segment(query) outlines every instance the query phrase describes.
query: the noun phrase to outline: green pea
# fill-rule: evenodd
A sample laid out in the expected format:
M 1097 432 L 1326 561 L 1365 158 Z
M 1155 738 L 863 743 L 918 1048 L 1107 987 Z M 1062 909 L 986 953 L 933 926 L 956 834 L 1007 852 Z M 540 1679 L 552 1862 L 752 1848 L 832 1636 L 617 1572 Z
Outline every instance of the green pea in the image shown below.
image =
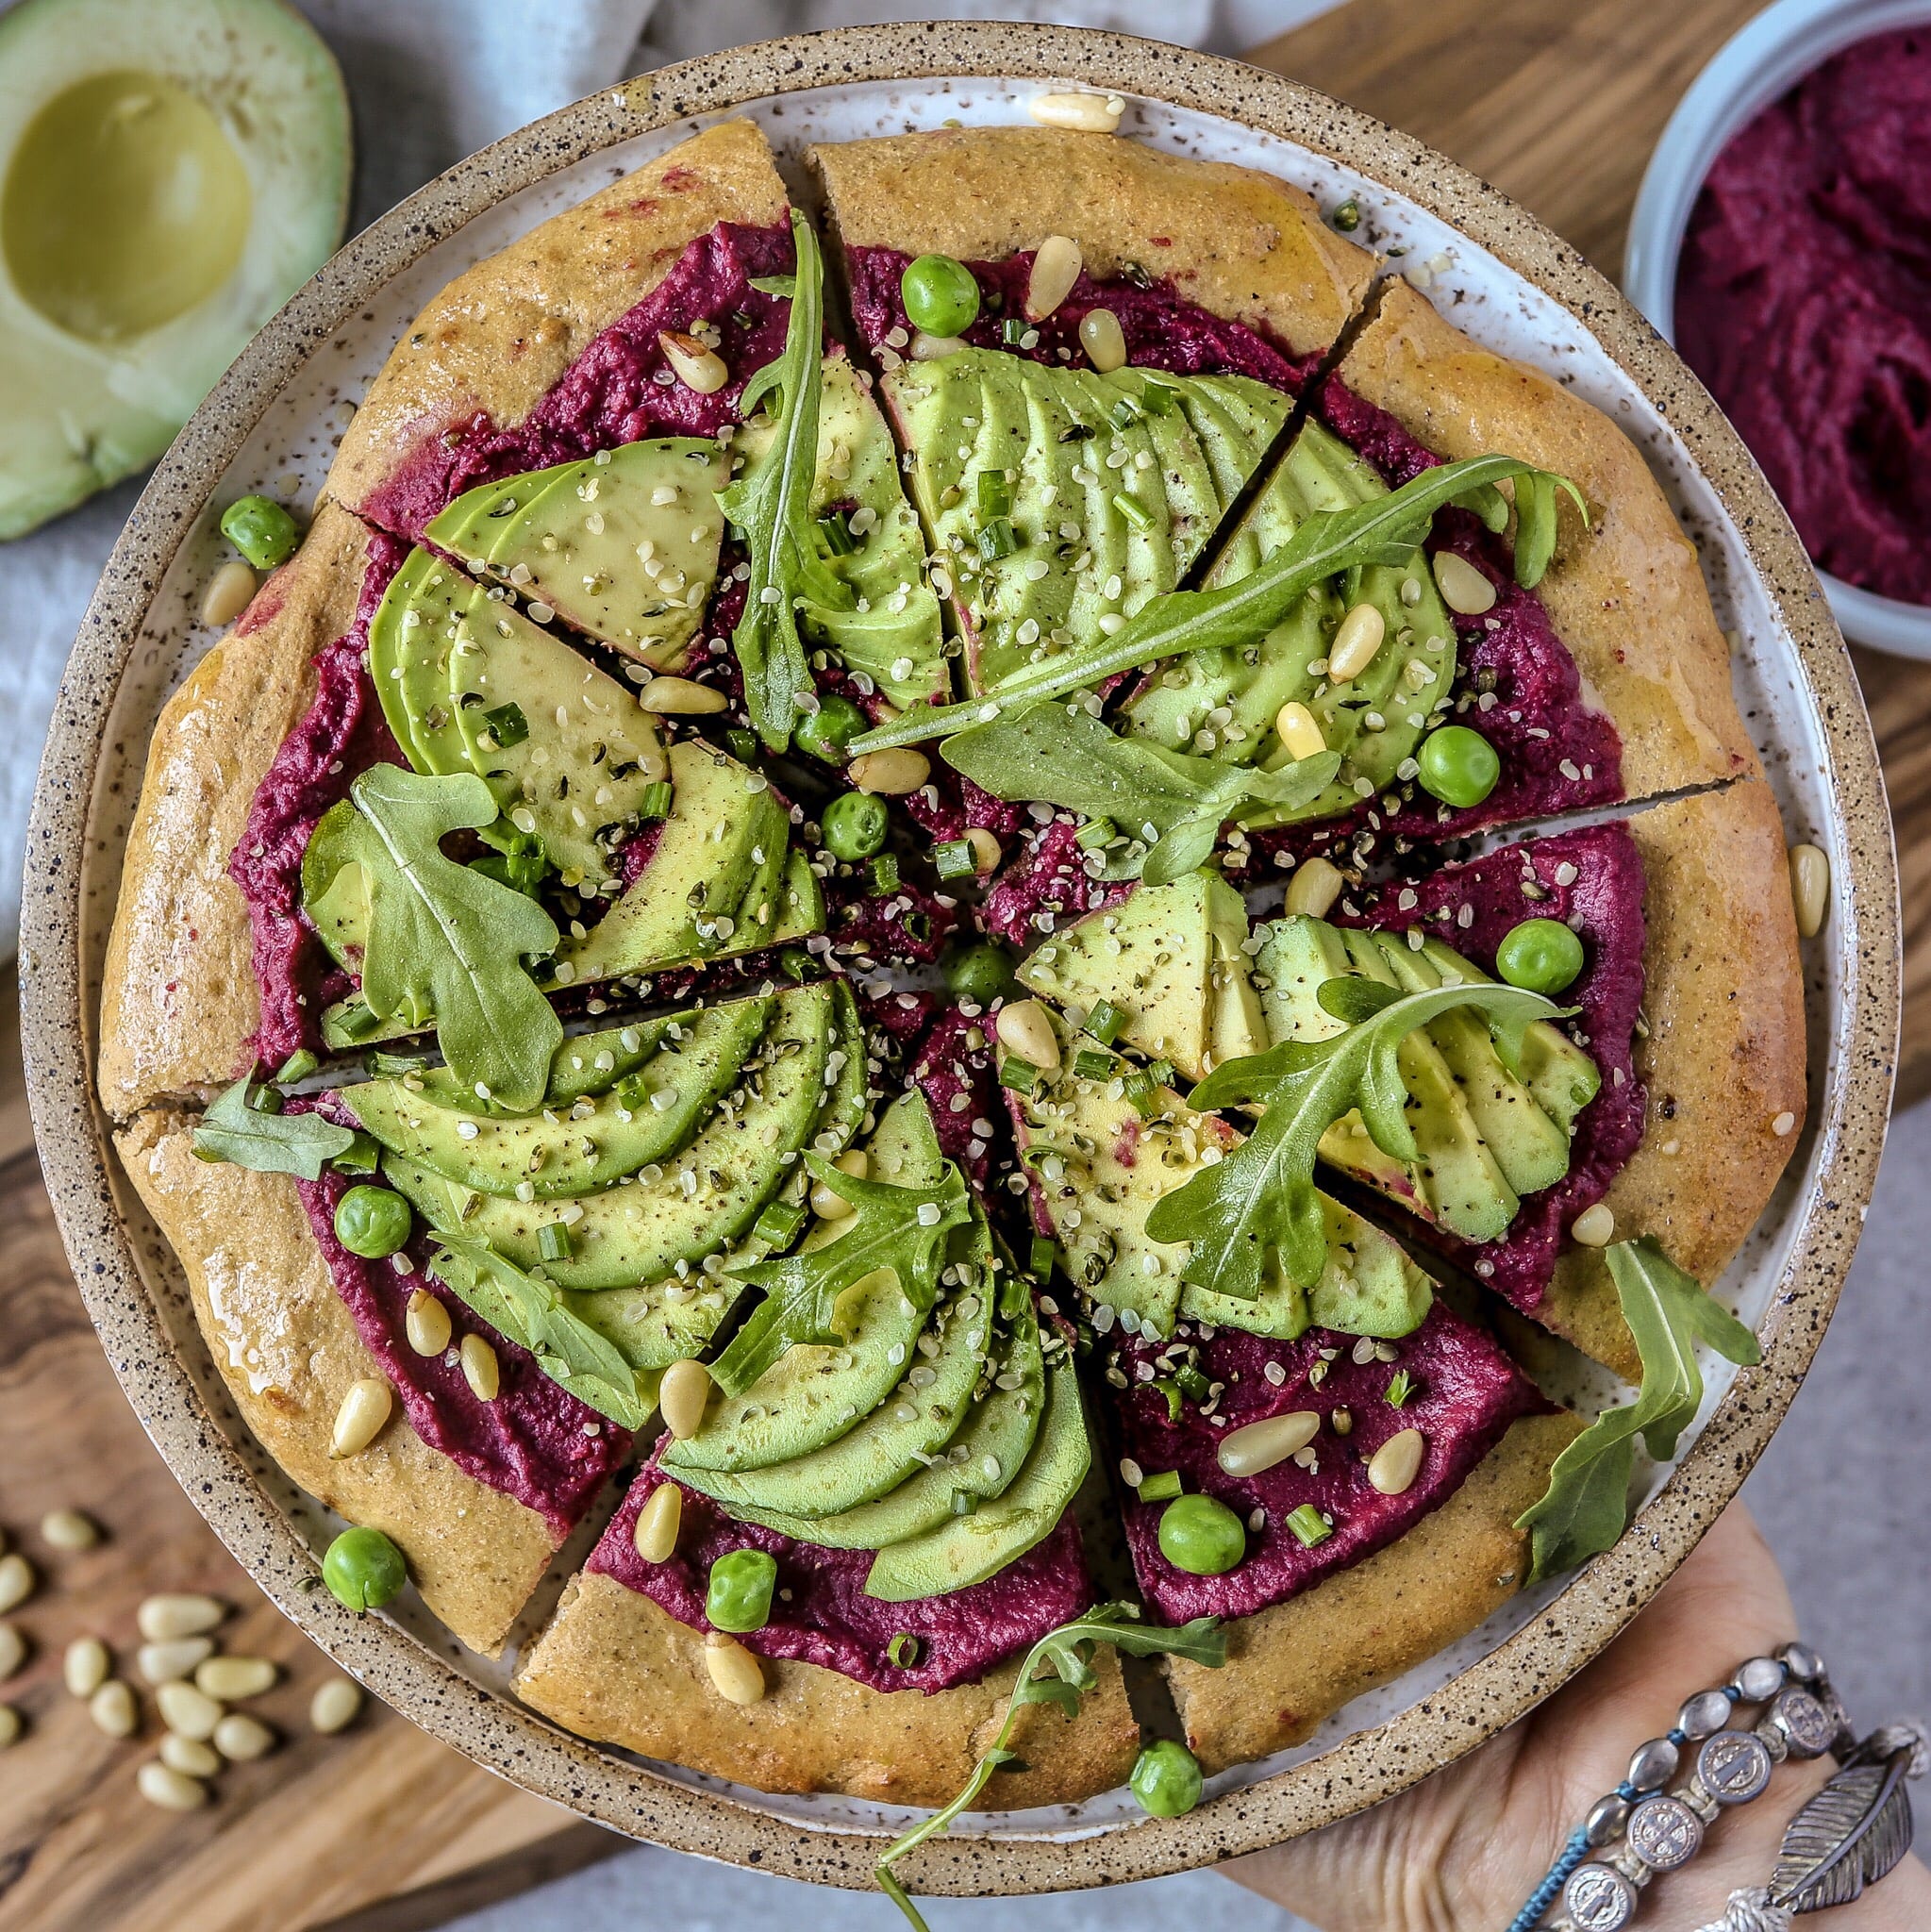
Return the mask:
M 957 337 L 971 325 L 980 310 L 980 291 L 970 270 L 960 261 L 941 254 L 926 254 L 913 260 L 902 274 L 901 289 L 905 310 L 914 327 L 933 337 Z
M 716 1629 L 737 1634 L 757 1631 L 768 1623 L 776 1577 L 776 1563 L 769 1552 L 744 1547 L 728 1553 L 712 1564 L 707 1580 L 706 1616 Z
M 805 716 L 794 730 L 793 742 L 801 750 L 828 763 L 843 764 L 846 747 L 851 739 L 867 728 L 869 722 L 857 704 L 839 694 L 822 697 L 818 711 Z
M 1517 924 L 1504 939 L 1497 951 L 1496 966 L 1499 976 L 1512 986 L 1547 995 L 1556 995 L 1571 986 L 1584 968 L 1584 952 L 1580 940 L 1568 925 L 1550 918 L 1533 918 Z
M 1198 1805 L 1203 1790 L 1203 1773 L 1196 1757 L 1182 1742 L 1171 1740 L 1157 1740 L 1140 1751 L 1130 1776 L 1130 1789 L 1142 1809 L 1152 1816 L 1169 1818 L 1187 1814 Z
M 1426 791 L 1451 807 L 1463 808 L 1478 805 L 1490 795 L 1500 776 L 1500 760 L 1491 744 L 1478 733 L 1463 725 L 1446 725 L 1431 733 L 1422 743 L 1417 756 L 1420 782 Z
M 365 1184 L 352 1187 L 343 1194 L 335 1211 L 334 1225 L 337 1238 L 351 1254 L 366 1258 L 380 1259 L 398 1252 L 408 1240 L 412 1224 L 411 1208 L 402 1195 L 387 1188 Z
M 1000 996 L 1014 981 L 1014 966 L 1010 955 L 995 942 L 984 940 L 950 954 L 944 965 L 946 983 L 956 997 L 984 1005 Z
M 382 1531 L 367 1526 L 352 1526 L 336 1537 L 324 1557 L 323 1578 L 335 1597 L 348 1608 L 359 1612 L 385 1605 L 400 1591 L 408 1578 L 406 1560 L 397 1545 Z
M 881 797 L 871 793 L 853 791 L 835 797 L 823 812 L 821 824 L 824 845 L 837 859 L 854 863 L 878 853 L 885 843 L 889 824 L 889 810 Z
M 257 569 L 274 569 L 288 559 L 299 545 L 300 530 L 290 511 L 271 499 L 258 494 L 238 499 L 221 517 L 220 528 L 244 558 Z
M 1224 1504 L 1206 1495 L 1189 1494 L 1174 1499 L 1162 1513 L 1158 1524 L 1158 1542 L 1163 1557 L 1177 1569 L 1197 1575 L 1217 1575 L 1230 1571 L 1241 1561 L 1245 1553 L 1245 1531 L 1240 1517 Z

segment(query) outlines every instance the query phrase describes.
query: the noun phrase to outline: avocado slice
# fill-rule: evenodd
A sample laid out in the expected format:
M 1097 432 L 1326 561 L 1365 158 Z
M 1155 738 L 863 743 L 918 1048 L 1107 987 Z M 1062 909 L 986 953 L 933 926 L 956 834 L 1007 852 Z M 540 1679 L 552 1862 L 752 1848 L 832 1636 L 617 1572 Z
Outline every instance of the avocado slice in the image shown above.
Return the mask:
M 369 625 L 370 674 L 392 736 L 415 771 L 434 775 L 452 775 L 472 771 L 467 745 L 457 722 L 450 694 L 448 663 L 457 608 L 465 608 L 476 588 L 441 558 L 420 547 L 412 549 L 388 588 Z
M 875 1557 L 866 1581 L 865 1594 L 886 1602 L 907 1602 L 964 1589 L 997 1574 L 1045 1538 L 1057 1526 L 1090 1467 L 1091 1452 L 1076 1375 L 1063 1357 L 1049 1373 L 1045 1411 L 1033 1447 L 1019 1474 L 1000 1494 L 973 1512 L 957 1517 L 936 1528 L 885 1546 Z
M 771 1028 L 746 1068 L 739 1099 L 724 1103 L 666 1173 L 653 1171 L 568 1204 L 499 1198 L 476 1193 L 394 1152 L 384 1155 L 383 1171 L 434 1228 L 483 1241 L 520 1268 L 537 1270 L 564 1289 L 596 1291 L 659 1281 L 682 1262 L 691 1267 L 741 1237 L 781 1186 L 818 1124 L 836 1012 L 833 983 L 823 982 L 776 994 Z M 568 1226 L 572 1254 L 548 1260 L 541 1254 L 538 1230 L 561 1220 Z
M 413 1091 L 401 1079 L 379 1079 L 343 1089 L 337 1097 L 384 1147 L 459 1186 L 501 1199 L 515 1199 L 523 1188 L 537 1201 L 591 1194 L 654 1162 L 667 1161 L 688 1144 L 765 1033 L 774 1001 L 756 998 L 723 1005 L 666 1024 L 669 1034 L 658 1053 L 615 1089 L 521 1118 L 491 1116 Z
M 351 179 L 351 120 L 341 73 L 325 42 L 296 9 L 275 0 L 232 0 L 221 7 L 158 7 L 136 0 L 25 0 L 0 18 L 0 156 L 4 156 L 5 272 L 0 279 L 0 542 L 18 537 L 156 459 L 242 346 L 330 256 L 343 234 Z
M 586 458 L 481 486 L 455 499 L 426 525 L 425 541 L 551 609 L 574 628 L 664 671 L 680 669 L 698 632 L 716 580 L 724 524 L 713 495 L 727 481 L 725 453 L 710 439 L 659 438 L 628 443 Z

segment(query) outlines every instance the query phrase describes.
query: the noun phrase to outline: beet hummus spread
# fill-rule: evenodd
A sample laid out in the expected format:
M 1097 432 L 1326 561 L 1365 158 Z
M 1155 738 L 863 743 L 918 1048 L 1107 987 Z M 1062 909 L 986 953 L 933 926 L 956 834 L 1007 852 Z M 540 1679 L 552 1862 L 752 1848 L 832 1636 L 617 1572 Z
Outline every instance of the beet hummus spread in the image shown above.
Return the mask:
M 1931 604 L 1931 29 L 1877 34 L 1834 56 L 1734 135 L 1714 162 L 1691 215 L 1681 252 L 1675 294 L 1676 341 L 1757 457 L 1816 563 L 1849 583 L 1902 601 Z

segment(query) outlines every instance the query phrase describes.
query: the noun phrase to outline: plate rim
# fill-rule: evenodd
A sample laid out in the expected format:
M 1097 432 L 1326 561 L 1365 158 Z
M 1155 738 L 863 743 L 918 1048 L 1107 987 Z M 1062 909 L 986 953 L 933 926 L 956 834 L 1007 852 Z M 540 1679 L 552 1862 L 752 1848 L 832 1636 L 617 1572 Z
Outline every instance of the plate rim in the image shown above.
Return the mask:
M 138 1418 L 195 1505 L 284 1614 L 393 1707 L 505 1778 L 630 1836 L 813 1882 L 869 1887 L 880 1834 L 813 1824 L 608 1755 L 464 1676 L 419 1638 L 378 1618 L 358 1619 L 314 1587 L 315 1557 L 205 1402 L 153 1302 L 116 1190 L 108 1124 L 93 1098 L 94 1022 L 83 971 L 89 811 L 106 767 L 133 770 L 145 755 L 108 741 L 114 699 L 165 573 L 241 445 L 305 358 L 366 297 L 481 212 L 565 167 L 637 135 L 825 85 L 1005 77 L 1072 82 L 1223 117 L 1336 159 L 1444 220 L 1567 309 L 1670 423 L 1738 527 L 1743 551 L 1794 641 L 1797 673 L 1823 722 L 1826 792 L 1840 818 L 1850 874 L 1836 897 L 1845 985 L 1832 1076 L 1815 1099 L 1820 1124 L 1817 1174 L 1792 1211 L 1794 1240 L 1764 1328 L 1762 1367 L 1742 1372 L 1690 1452 L 1623 1535 L 1528 1624 L 1401 1716 L 1179 1819 L 1122 1822 L 1067 1836 L 1048 1826 L 1000 1829 L 999 1813 L 927 1845 L 901 1873 L 916 1890 L 949 1896 L 1009 1896 L 1152 1877 L 1257 1850 L 1357 1812 L 1454 1761 L 1533 1707 L 1605 1647 L 1674 1571 L 1741 1482 L 1794 1396 L 1840 1291 L 1882 1148 L 1898 1031 L 1901 927 L 1890 825 L 1868 714 L 1815 575 L 1756 465 L 1694 377 L 1610 282 L 1508 197 L 1407 135 L 1296 82 L 1240 62 L 1130 36 L 1049 25 L 955 22 L 845 28 L 762 42 L 668 67 L 599 91 L 460 161 L 354 238 L 259 333 L 196 411 L 142 491 L 88 607 L 55 710 L 29 824 L 21 956 L 24 1043 L 30 1105 L 49 1191 L 83 1298 Z

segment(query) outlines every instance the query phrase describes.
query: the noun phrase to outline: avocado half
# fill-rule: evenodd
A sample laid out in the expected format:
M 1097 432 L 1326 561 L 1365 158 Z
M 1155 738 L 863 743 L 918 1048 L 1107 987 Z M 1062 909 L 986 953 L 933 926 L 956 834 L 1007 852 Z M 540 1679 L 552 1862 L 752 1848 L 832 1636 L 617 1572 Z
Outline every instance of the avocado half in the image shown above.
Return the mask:
M 156 459 L 249 338 L 331 254 L 344 231 L 351 166 L 351 121 L 341 72 L 327 47 L 292 6 L 273 0 L 26 0 L 0 18 L 0 540 L 15 538 Z

